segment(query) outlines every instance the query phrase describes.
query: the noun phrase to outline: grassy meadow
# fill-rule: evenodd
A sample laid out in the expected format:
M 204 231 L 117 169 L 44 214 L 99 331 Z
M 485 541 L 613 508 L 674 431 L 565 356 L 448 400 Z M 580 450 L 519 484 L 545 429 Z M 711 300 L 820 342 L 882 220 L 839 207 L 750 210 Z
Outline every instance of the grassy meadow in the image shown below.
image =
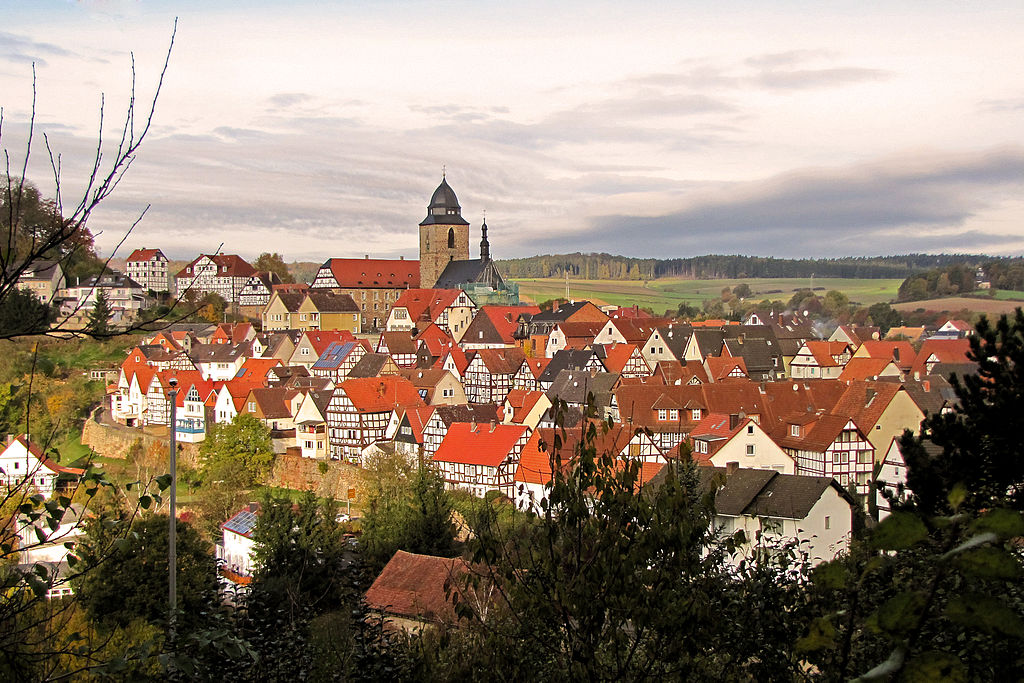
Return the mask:
M 569 296 L 574 299 L 586 299 L 598 303 L 624 306 L 636 304 L 659 312 L 676 309 L 682 301 L 698 306 L 708 299 L 719 297 L 723 288 L 732 288 L 744 281 L 753 291 L 753 298 L 757 300 L 766 299 L 788 301 L 796 290 L 813 287 L 821 293 L 834 289 L 844 293 L 854 302 L 864 305 L 894 300 L 902 279 L 802 278 L 765 278 L 698 280 L 675 278 L 661 278 L 650 281 L 624 280 L 569 280 Z M 521 297 L 538 303 L 546 300 L 565 296 L 566 284 L 564 279 L 552 278 L 528 278 L 515 280 L 519 286 Z

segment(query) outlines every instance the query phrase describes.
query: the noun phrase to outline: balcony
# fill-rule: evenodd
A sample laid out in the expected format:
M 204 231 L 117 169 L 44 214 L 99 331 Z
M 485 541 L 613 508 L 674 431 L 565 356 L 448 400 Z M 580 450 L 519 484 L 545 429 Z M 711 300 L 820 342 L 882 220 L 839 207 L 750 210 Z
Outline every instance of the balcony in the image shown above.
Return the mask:
M 198 434 L 205 433 L 205 425 L 203 420 L 196 418 L 187 418 L 183 419 L 178 419 L 176 423 L 176 432 L 186 434 Z

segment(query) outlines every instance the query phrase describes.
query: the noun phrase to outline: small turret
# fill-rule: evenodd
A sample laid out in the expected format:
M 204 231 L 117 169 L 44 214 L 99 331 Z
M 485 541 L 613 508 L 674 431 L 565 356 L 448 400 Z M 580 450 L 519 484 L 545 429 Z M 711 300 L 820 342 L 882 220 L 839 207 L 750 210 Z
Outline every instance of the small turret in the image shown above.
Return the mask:
M 482 226 L 482 238 L 480 244 L 480 261 L 486 261 L 490 260 L 489 248 L 489 244 L 487 236 L 487 229 L 486 220 L 484 219 Z

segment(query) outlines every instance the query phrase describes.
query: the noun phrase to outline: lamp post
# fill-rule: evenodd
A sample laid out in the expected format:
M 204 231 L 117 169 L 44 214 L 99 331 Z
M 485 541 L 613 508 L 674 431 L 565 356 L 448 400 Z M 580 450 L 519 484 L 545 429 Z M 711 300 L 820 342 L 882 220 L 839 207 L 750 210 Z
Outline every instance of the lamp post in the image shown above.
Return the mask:
M 175 645 L 176 605 L 176 464 L 176 415 L 177 379 L 172 377 L 168 380 L 170 388 L 168 395 L 170 402 L 170 434 L 169 438 L 170 444 L 169 465 L 170 471 L 169 518 L 169 553 L 168 557 L 169 567 L 169 630 L 168 639 L 172 652 Z

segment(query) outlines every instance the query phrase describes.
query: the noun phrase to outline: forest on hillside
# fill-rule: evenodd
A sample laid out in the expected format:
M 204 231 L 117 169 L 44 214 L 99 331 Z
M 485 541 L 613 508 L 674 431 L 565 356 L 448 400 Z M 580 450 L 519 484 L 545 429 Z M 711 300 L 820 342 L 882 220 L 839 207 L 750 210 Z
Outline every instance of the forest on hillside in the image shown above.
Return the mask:
M 668 277 L 703 279 L 786 277 L 905 278 L 919 272 L 954 264 L 963 264 L 974 267 L 994 261 L 1018 261 L 1022 259 L 998 259 L 984 255 L 952 254 L 917 254 L 871 257 L 847 257 L 828 259 L 788 259 L 735 255 L 711 255 L 671 259 L 640 259 L 600 253 L 544 255 L 498 261 L 499 268 L 509 278 L 533 278 L 562 277 L 567 273 L 573 278 L 594 279 L 644 280 Z

